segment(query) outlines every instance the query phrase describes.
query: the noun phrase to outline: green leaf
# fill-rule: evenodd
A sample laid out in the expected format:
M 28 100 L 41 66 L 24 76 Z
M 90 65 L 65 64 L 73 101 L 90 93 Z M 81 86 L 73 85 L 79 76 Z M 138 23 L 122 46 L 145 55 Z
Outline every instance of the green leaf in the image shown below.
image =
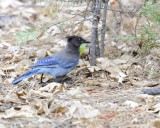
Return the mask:
M 86 48 L 86 44 L 82 44 L 80 47 L 80 55 L 82 55 Z
M 50 12 L 52 15 L 55 15 L 57 12 L 56 8 L 52 8 Z

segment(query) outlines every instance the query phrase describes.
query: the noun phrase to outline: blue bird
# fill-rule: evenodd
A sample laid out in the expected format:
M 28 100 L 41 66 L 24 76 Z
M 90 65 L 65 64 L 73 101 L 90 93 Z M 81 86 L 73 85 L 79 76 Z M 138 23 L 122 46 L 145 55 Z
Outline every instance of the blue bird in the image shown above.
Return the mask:
M 81 44 L 84 43 L 90 43 L 81 37 L 77 36 L 67 36 L 67 46 L 63 49 L 60 51 L 56 53 L 51 56 L 49 56 L 39 60 L 31 66 L 29 67 L 33 69 L 25 73 L 21 76 L 15 79 L 12 83 L 14 85 L 25 79 L 37 74 L 48 74 L 52 75 L 55 79 L 56 82 L 59 82 L 60 80 L 60 78 L 64 77 L 64 76 L 76 67 L 79 61 L 80 55 L 80 51 L 79 49 Z

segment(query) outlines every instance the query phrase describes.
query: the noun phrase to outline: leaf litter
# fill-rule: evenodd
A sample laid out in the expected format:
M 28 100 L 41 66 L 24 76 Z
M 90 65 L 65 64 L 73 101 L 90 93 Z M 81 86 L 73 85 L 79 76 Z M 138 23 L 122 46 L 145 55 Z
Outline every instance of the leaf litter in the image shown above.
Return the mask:
M 43 79 L 44 84 L 39 84 L 40 75 L 35 76 L 23 81 L 17 86 L 13 86 L 11 83 L 13 79 L 27 71 L 29 66 L 37 60 L 58 51 L 65 46 L 66 42 L 65 36 L 75 34 L 80 35 L 89 40 L 91 25 L 89 21 L 85 21 L 83 25 L 81 26 L 76 25 L 82 17 L 79 16 L 83 14 L 86 7 L 86 2 L 84 7 L 66 7 L 62 3 L 56 2 L 55 7 L 51 6 L 46 6 L 46 2 L 37 1 L 35 7 L 30 6 L 30 2 L 24 2 L 8 0 L 6 1 L 0 1 L 0 11 L 4 14 L 0 16 L 0 38 L 0 86 L 0 127 L 4 128 L 9 127 L 53 127 L 57 128 L 62 127 L 73 127 L 80 128 L 85 127 L 89 128 L 118 127 L 122 128 L 127 127 L 149 127 L 153 126 L 158 127 L 160 106 L 159 104 L 160 100 L 159 95 L 154 95 L 160 85 L 159 76 L 160 71 L 159 58 L 159 49 L 152 49 L 148 56 L 141 58 L 134 57 L 128 54 L 124 54 L 116 58 L 97 58 L 97 66 L 90 66 L 87 59 L 88 50 L 87 46 L 82 47 L 83 54 L 78 66 L 75 70 L 68 74 L 68 76 L 71 80 L 71 82 L 67 81 L 63 84 L 55 83 L 52 77 L 45 75 Z M 123 51 L 129 50 L 127 44 L 117 44 L 111 47 L 113 53 L 119 53 L 113 48 L 116 46 Z M 156 91 L 152 90 L 144 90 L 144 87 L 152 87 L 157 85 Z M 80 14 L 73 17 L 73 14 L 67 13 L 69 10 Z M 64 12 L 59 11 L 57 7 L 64 9 Z M 147 94 L 142 94 L 143 91 Z

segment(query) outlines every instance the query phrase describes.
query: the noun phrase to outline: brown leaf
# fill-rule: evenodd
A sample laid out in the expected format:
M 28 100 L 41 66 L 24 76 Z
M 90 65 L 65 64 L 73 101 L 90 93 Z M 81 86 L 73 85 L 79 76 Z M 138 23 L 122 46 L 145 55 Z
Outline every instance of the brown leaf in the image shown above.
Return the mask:
M 160 84 L 160 82 L 159 81 L 145 80 L 142 81 L 130 80 L 132 84 L 132 85 L 142 87 L 149 87 L 158 86 L 156 85 Z
M 10 109 L 6 110 L 4 115 L 1 115 L 1 119 L 2 117 L 6 119 L 11 118 L 22 118 L 31 117 L 35 117 L 36 115 L 35 111 L 33 110 L 34 109 L 29 106 L 22 106 L 18 109 L 16 109 L 13 107 Z

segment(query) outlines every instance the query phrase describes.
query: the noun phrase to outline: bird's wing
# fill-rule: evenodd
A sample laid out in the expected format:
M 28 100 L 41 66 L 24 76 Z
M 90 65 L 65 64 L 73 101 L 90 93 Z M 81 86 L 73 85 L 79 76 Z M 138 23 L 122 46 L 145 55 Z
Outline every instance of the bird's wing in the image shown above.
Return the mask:
M 45 68 L 49 67 L 47 68 L 52 67 L 56 67 L 57 65 L 64 68 L 70 68 L 76 66 L 78 63 L 78 59 L 77 58 L 71 59 L 66 58 L 62 56 L 61 57 L 53 56 L 50 56 L 46 57 L 42 59 L 39 60 L 31 66 L 30 67 L 30 68 L 43 67 L 47 67 Z
M 43 66 L 41 67 L 45 66 L 56 65 L 58 64 L 58 62 L 57 58 L 53 56 L 54 57 L 51 56 L 47 56 L 49 57 L 46 57 L 42 59 L 39 60 L 31 66 L 29 67 L 32 68 L 40 67 Z
M 74 58 L 70 59 L 62 58 L 64 59 L 60 59 L 58 62 L 59 65 L 64 68 L 72 68 L 76 66 L 78 64 L 79 58 Z

